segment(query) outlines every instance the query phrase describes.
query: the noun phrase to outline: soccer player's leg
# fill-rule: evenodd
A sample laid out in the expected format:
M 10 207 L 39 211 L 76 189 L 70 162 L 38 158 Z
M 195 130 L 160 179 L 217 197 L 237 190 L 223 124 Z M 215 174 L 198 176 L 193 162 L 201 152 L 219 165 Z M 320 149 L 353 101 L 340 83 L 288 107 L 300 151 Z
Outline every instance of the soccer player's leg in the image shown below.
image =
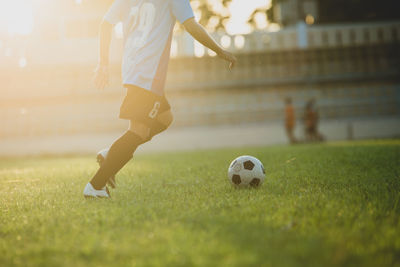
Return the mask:
M 107 156 L 109 149 L 109 148 L 101 150 L 97 153 L 96 160 L 100 167 L 104 162 Z M 116 188 L 116 177 L 115 175 L 111 177 L 110 177 L 107 183 L 109 185 L 113 188 Z
M 129 131 L 134 132 L 138 135 L 142 137 L 146 142 L 151 140 L 152 136 L 158 134 L 167 129 L 172 122 L 172 114 L 169 110 L 157 116 L 157 120 L 154 124 L 154 126 L 150 128 L 142 123 L 138 122 L 134 120 L 131 120 L 130 123 Z M 109 149 L 104 149 L 97 154 L 97 161 L 101 167 L 109 153 Z M 114 188 L 116 187 L 116 182 L 115 175 L 113 175 L 108 179 L 107 184 Z
M 114 176 L 124 166 L 129 162 L 138 146 L 142 144 L 149 138 L 150 128 L 143 123 L 132 120 L 128 131 L 113 143 L 108 152 L 107 156 L 99 169 L 90 182 L 95 190 L 104 190 L 106 184 L 110 177 Z
M 170 109 L 168 110 L 163 112 L 158 115 L 155 122 L 151 128 L 150 131 L 149 139 L 148 142 L 150 140 L 156 135 L 166 130 L 171 124 L 173 120 L 173 116 L 171 111 Z
M 161 97 L 138 87 L 131 87 L 121 106 L 120 118 L 130 120 L 130 125 L 128 131 L 113 143 L 99 169 L 90 182 L 87 187 L 94 190 L 105 190 L 107 181 L 117 173 L 133 156 L 133 154 L 138 146 L 150 140 L 152 135 L 158 134 L 166 129 L 172 121 L 172 116 L 168 102 L 165 97 Z

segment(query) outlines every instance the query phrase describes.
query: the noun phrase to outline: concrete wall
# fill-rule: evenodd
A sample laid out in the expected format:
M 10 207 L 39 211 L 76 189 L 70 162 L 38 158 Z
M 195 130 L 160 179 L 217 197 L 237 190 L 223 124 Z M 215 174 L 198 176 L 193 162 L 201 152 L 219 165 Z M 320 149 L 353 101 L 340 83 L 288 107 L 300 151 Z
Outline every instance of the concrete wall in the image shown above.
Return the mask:
M 354 138 L 397 136 L 400 131 L 396 124 L 400 115 L 400 58 L 398 23 L 367 25 L 338 25 L 324 28 L 312 27 L 308 29 L 308 47 L 299 49 L 296 42 L 297 29 L 289 29 L 276 33 L 256 33 L 244 37 L 243 47 L 235 46 L 235 36 L 229 47 L 238 53 L 239 63 L 236 69 L 230 72 L 224 63 L 211 56 L 198 58 L 179 55 L 171 60 L 166 91 L 172 105 L 175 116 L 173 127 L 177 129 L 198 127 L 202 129 L 224 127 L 229 131 L 230 127 L 239 133 L 245 134 L 250 125 L 270 125 L 267 130 L 271 135 L 268 142 L 283 142 L 285 138 L 281 126 L 283 115 L 283 98 L 289 95 L 293 98 L 299 125 L 301 125 L 304 104 L 311 98 L 316 98 L 321 118 L 321 127 L 329 139 L 341 139 L 347 137 L 347 127 L 352 121 Z M 38 40 L 25 40 L 29 49 L 25 51 L 28 62 L 27 67 L 19 68 L 13 55 L 0 58 L 0 138 L 11 144 L 14 137 L 20 140 L 42 140 L 70 136 L 105 136 L 125 130 L 126 122 L 117 119 L 120 102 L 124 94 L 121 84 L 118 53 L 114 53 L 110 85 L 105 91 L 99 92 L 94 89 L 91 80 L 96 59 L 96 41 L 91 39 L 63 39 L 59 41 L 49 42 L 42 46 Z M 190 39 L 181 42 L 178 35 L 177 40 L 179 51 L 191 51 L 179 48 L 179 43 L 190 45 Z M 122 43 L 117 41 L 113 45 L 116 50 Z M 27 48 L 19 43 L 22 52 Z M 0 54 L 7 48 L 3 44 Z M 237 128 L 244 128 L 243 133 Z
M 149 143 L 145 144 L 139 148 L 138 153 L 147 153 L 165 151 L 194 150 L 200 149 L 234 147 L 275 145 L 288 143 L 282 123 L 278 122 L 267 122 L 265 123 L 210 126 L 201 126 L 169 129 L 161 135 L 157 136 Z M 8 156 L 12 155 L 16 156 L 27 155 L 78 153 L 88 153 L 94 155 L 98 151 L 110 145 L 122 132 L 118 132 L 106 133 L 102 132 L 94 134 L 86 134 L 39 136 L 35 136 L 20 138 L 0 138 L 0 156 Z M 356 119 L 349 121 L 337 120 L 321 122 L 320 131 L 328 141 L 349 140 L 348 126 L 352 124 L 353 132 L 353 139 L 395 138 L 399 138 L 400 130 L 400 118 L 386 118 L 381 120 L 371 119 Z M 296 131 L 296 137 L 301 141 L 303 137 L 303 132 L 302 125 L 298 125 Z

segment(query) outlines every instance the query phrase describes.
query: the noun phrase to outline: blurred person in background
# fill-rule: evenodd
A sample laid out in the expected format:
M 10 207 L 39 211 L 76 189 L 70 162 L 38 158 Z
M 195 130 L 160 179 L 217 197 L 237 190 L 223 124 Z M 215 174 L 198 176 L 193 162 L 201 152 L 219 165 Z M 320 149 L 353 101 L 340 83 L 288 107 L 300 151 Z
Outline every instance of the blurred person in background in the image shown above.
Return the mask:
M 189 0 L 116 0 L 106 14 L 100 26 L 100 47 L 99 60 L 95 75 L 95 83 L 99 89 L 103 89 L 108 84 L 109 70 L 109 54 L 113 25 L 122 22 L 124 31 L 124 53 L 122 67 L 123 86 L 128 90 L 121 106 L 119 117 L 130 122 L 128 130 L 105 151 L 100 153 L 102 157 L 100 167 L 96 173 L 84 189 L 84 196 L 90 198 L 110 198 L 106 183 L 112 180 L 111 185 L 115 186 L 114 177 L 125 164 L 129 162 L 138 146 L 151 140 L 156 135 L 166 130 L 172 122 L 173 118 L 169 104 L 164 94 L 164 89 L 171 45 L 173 29 L 177 20 L 182 23 L 185 29 L 199 42 L 216 53 L 220 58 L 229 62 L 229 67 L 233 68 L 236 58 L 217 43 L 195 19 Z
M 295 115 L 294 108 L 292 104 L 292 100 L 290 97 L 286 97 L 285 100 L 285 127 L 286 131 L 290 144 L 293 144 L 297 142 L 297 141 L 294 135 L 295 121 Z
M 318 128 L 319 122 L 319 115 L 317 110 L 315 106 L 315 99 L 310 99 L 307 103 L 305 109 L 304 119 L 305 129 L 305 137 L 307 142 L 323 141 L 323 137 L 319 132 Z

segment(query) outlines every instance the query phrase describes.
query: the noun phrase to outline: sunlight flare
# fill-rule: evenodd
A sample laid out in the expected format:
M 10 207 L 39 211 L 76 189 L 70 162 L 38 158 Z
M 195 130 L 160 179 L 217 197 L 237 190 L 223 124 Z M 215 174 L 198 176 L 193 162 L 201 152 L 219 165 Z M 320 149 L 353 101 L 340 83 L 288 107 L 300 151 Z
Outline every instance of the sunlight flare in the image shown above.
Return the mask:
M 23 35 L 28 35 L 32 33 L 34 25 L 34 20 L 32 4 L 32 0 L 11 0 L 7 1 L 0 1 L 0 20 L 1 24 L 5 26 L 5 30 L 10 34 Z

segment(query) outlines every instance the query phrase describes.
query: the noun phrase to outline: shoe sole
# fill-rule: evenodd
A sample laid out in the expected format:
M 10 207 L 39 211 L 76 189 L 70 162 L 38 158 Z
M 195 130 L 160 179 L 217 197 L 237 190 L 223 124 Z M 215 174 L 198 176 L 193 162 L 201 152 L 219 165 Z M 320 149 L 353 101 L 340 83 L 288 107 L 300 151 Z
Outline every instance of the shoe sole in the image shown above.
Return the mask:
M 110 199 L 111 197 L 111 195 L 109 191 L 108 187 L 106 187 L 106 191 L 108 195 L 108 197 L 100 196 L 98 196 L 84 195 L 85 200 L 86 199 Z
M 98 197 L 93 196 L 83 195 L 84 198 L 89 199 L 105 198 L 108 199 L 106 198 L 111 198 L 110 193 L 109 194 L 107 189 L 107 192 L 109 196 L 107 197 L 98 196 Z

